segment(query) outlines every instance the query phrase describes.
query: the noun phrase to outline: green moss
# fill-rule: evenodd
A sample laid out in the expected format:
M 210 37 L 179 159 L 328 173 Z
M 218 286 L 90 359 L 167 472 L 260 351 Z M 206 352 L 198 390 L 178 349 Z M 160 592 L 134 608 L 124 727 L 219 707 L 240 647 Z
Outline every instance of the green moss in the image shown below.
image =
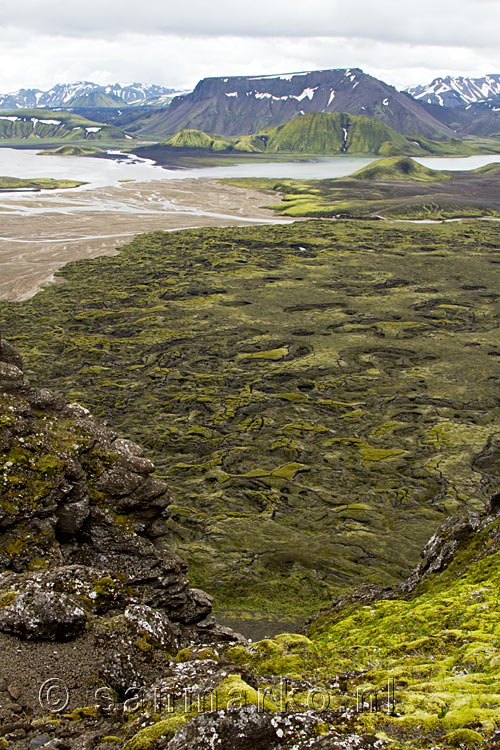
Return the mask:
M 8 591 L 0 594 L 0 608 L 3 607 L 10 606 L 14 602 L 18 592 L 14 591 Z
M 130 535 L 134 534 L 133 517 L 130 515 L 118 514 L 114 514 L 113 522 L 115 526 L 123 532 Z
M 49 454 L 50 455 L 44 455 L 37 459 L 34 465 L 35 470 L 43 474 L 52 474 L 57 472 L 61 470 L 62 465 L 62 461 L 58 456 Z
M 176 659 L 178 662 L 183 663 L 189 661 L 192 657 L 190 648 L 185 648 L 180 650 L 177 654 Z
M 405 451 L 394 448 L 390 449 L 376 448 L 369 446 L 365 447 L 360 447 L 359 451 L 366 462 L 379 462 L 399 457 L 405 454 Z
M 496 388 L 499 272 L 497 227 L 492 221 L 437 225 L 395 225 L 384 222 L 310 221 L 284 226 L 190 230 L 177 233 L 154 232 L 137 238 L 116 256 L 69 264 L 62 272 L 65 281 L 23 303 L 0 305 L 5 329 L 22 350 L 31 382 L 48 384 L 86 404 L 97 417 L 106 419 L 117 432 L 140 443 L 176 492 L 166 527 L 178 552 L 189 562 L 191 583 L 214 594 L 218 605 L 308 615 L 360 580 L 382 585 L 398 582 L 418 560 L 421 548 L 448 513 L 482 506 L 483 473 L 470 470 L 471 461 L 498 430 L 500 415 Z M 41 474 L 33 468 L 40 456 L 59 456 L 62 462 L 78 460 L 88 474 L 91 500 L 101 506 L 106 498 L 95 489 L 98 476 L 117 458 L 76 437 L 71 419 L 38 442 L 44 415 L 38 414 L 25 445 L 18 442 L 0 456 L 1 509 L 16 519 L 29 519 L 54 487 L 58 474 Z M 27 544 L 9 566 L 43 556 L 26 528 L 21 536 Z M 240 356 L 286 349 L 282 359 L 257 359 Z M 133 520 L 121 513 L 115 522 L 126 533 L 133 532 Z M 10 417 L 9 400 L 0 394 L 0 416 Z M 352 180 L 349 185 L 371 192 L 370 181 Z M 234 299 L 248 304 L 228 306 Z
M 138 638 L 135 642 L 135 644 L 139 650 L 143 652 L 143 653 L 147 653 L 151 651 L 153 648 L 152 644 L 145 638 Z
M 484 742 L 484 738 L 478 732 L 468 729 L 459 729 L 446 735 L 445 739 L 448 745 L 452 747 L 465 748 L 469 749 L 481 747 Z
M 278 361 L 282 359 L 287 356 L 289 349 L 285 346 L 276 349 L 251 353 L 243 353 L 239 355 L 241 359 L 260 359 Z
M 219 683 L 207 701 L 207 705 L 214 706 L 214 710 L 226 709 L 231 710 L 249 705 L 259 706 L 260 710 L 277 711 L 279 707 L 269 697 L 268 691 L 265 690 L 261 691 L 255 689 L 246 683 L 240 676 L 235 674 L 229 676 Z
M 91 718 L 95 719 L 99 717 L 99 708 L 96 706 L 84 706 L 86 707 L 75 708 L 72 712 L 68 714 L 64 714 L 64 718 L 74 721 L 83 721 L 84 719 Z
M 249 646 L 234 646 L 227 651 L 227 655 L 237 664 L 253 670 L 262 675 L 291 675 L 302 674 L 310 669 L 309 665 L 315 663 L 316 655 L 316 650 L 313 643 L 306 637 L 294 634 L 283 634 L 272 640 L 268 639 L 263 640 Z
M 105 598 L 112 597 L 116 594 L 117 586 L 117 581 L 109 576 L 105 576 L 92 581 L 93 590 L 98 597 L 103 597 Z
M 186 715 L 175 716 L 162 720 L 151 726 L 141 730 L 125 743 L 123 750 L 154 750 L 157 746 L 157 741 L 164 738 L 170 738 L 185 724 L 189 717 Z

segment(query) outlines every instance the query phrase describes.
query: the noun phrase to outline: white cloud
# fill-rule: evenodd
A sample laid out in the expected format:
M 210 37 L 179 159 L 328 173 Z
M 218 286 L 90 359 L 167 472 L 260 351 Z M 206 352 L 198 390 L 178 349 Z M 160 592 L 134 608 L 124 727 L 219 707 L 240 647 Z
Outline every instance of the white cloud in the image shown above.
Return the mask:
M 497 43 L 500 20 L 495 10 L 496 0 L 422 0 L 412 3 L 395 0 L 352 0 L 348 2 L 340 0 L 254 0 L 250 3 L 235 3 L 231 0 L 192 0 L 188 3 L 180 3 L 176 0 L 90 0 L 82 3 L 69 3 L 65 0 L 23 0 L 23 3 L 7 3 L 2 9 L 2 24 L 43 33 L 58 33 L 75 36 L 95 36 L 108 39 L 112 34 L 127 33 L 243 36 L 346 36 L 425 44 L 480 46 Z
M 56 83 L 85 79 L 103 83 L 128 80 L 160 83 L 181 88 L 190 88 L 202 77 L 213 75 L 243 75 L 338 67 L 358 67 L 397 86 L 426 82 L 442 73 L 481 75 L 500 71 L 500 53 L 497 42 L 500 29 L 495 0 L 436 0 L 402 5 L 401 0 L 380 0 L 376 3 L 358 0 L 348 3 L 337 0 L 271 0 L 240 4 L 223 0 L 190 0 L 189 4 L 160 0 L 98 0 L 77 4 L 53 0 L 24 0 L 23 5 L 11 3 L 2 9 L 2 26 L 0 30 L 0 93 L 23 87 L 48 88 Z

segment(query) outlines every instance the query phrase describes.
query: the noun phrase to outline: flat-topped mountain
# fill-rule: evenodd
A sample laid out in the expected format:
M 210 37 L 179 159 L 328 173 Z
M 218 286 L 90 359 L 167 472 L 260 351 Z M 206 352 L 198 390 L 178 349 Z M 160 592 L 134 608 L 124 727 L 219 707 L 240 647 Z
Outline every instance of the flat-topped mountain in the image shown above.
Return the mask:
M 302 114 L 317 112 L 343 112 L 374 117 L 402 133 L 410 135 L 417 134 L 426 136 L 449 135 L 451 131 L 427 112 L 423 106 L 406 94 L 356 68 L 346 68 L 276 75 L 206 78 L 200 81 L 191 93 L 175 97 L 167 111 L 152 117 L 137 131 L 142 135 L 169 135 L 187 127 L 228 136 L 254 133 L 266 127 L 278 125 Z

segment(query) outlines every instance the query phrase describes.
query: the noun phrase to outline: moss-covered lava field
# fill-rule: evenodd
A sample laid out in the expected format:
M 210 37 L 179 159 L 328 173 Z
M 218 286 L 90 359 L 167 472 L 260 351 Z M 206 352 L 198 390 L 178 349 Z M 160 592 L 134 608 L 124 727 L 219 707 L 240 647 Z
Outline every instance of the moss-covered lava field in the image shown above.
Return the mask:
M 2 333 L 20 349 L 37 384 L 58 389 L 145 446 L 172 489 L 170 528 L 180 553 L 190 562 L 190 580 L 214 594 L 219 606 L 310 614 L 335 594 L 363 582 L 398 583 L 415 564 L 423 545 L 447 514 L 482 506 L 490 478 L 488 445 L 500 428 L 499 385 L 500 254 L 497 223 L 476 221 L 437 225 L 314 220 L 285 226 L 194 230 L 140 235 L 116 256 L 70 263 L 59 274 L 61 282 L 23 303 L 1 303 Z

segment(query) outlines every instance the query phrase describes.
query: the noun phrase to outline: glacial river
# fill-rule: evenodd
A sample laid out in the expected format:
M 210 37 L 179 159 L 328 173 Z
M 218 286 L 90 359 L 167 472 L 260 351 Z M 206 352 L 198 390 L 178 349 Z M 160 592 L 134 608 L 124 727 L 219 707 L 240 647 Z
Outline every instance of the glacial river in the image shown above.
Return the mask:
M 0 148 L 0 174 L 11 177 L 26 178 L 44 177 L 79 180 L 87 182 L 80 190 L 118 185 L 123 180 L 147 181 L 191 178 L 256 177 L 314 179 L 336 178 L 348 175 L 377 160 L 372 157 L 341 156 L 318 159 L 311 161 L 271 162 L 256 161 L 227 166 L 174 169 L 169 169 L 156 165 L 153 161 L 139 158 L 133 155 L 121 155 L 117 151 L 115 159 L 62 156 L 40 156 L 35 149 L 22 149 Z M 468 157 L 429 157 L 416 159 L 419 163 L 435 169 L 464 170 L 473 169 L 492 162 L 500 162 L 500 155 L 479 155 Z
M 243 190 L 218 182 L 221 177 L 329 178 L 346 176 L 372 162 L 375 158 L 343 156 L 306 161 L 280 162 L 248 162 L 230 166 L 181 169 L 165 169 L 148 160 L 117 154 L 115 159 L 54 156 L 39 156 L 36 151 L 0 148 L 0 175 L 22 178 L 47 177 L 80 180 L 89 183 L 77 189 L 31 192 L 0 192 L 0 298 L 20 300 L 30 297 L 43 285 L 54 280 L 54 272 L 69 261 L 113 253 L 136 234 L 159 230 L 169 231 L 194 227 L 235 226 L 258 224 L 289 223 L 290 219 L 277 216 L 264 206 L 277 202 L 277 196 L 254 190 Z M 464 158 L 427 158 L 419 160 L 422 164 L 439 169 L 472 169 L 493 161 L 500 162 L 500 154 Z

